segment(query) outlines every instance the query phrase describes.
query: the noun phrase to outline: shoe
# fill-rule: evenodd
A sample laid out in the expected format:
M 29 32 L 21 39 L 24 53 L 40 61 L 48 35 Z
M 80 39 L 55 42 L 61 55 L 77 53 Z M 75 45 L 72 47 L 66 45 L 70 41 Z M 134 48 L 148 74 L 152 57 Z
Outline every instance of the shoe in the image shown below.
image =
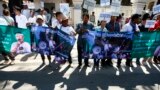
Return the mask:
M 16 63 L 13 61 L 11 61 L 10 64 L 13 65 Z
M 122 65 L 117 65 L 117 68 L 120 68 L 121 66 Z
M 2 64 L 6 65 L 9 64 L 9 61 L 6 61 Z
M 90 65 L 86 64 L 85 67 L 90 67 Z
M 81 65 L 79 63 L 78 68 L 81 69 Z

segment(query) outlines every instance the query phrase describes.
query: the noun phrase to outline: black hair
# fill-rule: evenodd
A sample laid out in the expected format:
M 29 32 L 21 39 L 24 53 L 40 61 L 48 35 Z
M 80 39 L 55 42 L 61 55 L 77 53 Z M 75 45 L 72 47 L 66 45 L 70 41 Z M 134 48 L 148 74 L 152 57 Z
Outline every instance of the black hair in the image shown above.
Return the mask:
M 86 16 L 88 18 L 89 18 L 89 14 L 86 13 L 84 14 L 83 15 L 84 18 Z
M 17 6 L 14 6 L 14 9 L 20 12 L 21 12 L 21 8 Z
M 140 15 L 138 14 L 133 14 L 131 17 L 131 21 L 135 21 L 133 20 L 140 18 Z
M 142 20 L 148 20 L 146 19 L 150 18 L 150 14 L 146 13 L 145 13 L 142 18 Z
M 3 15 L 8 16 L 10 15 L 10 13 L 8 9 L 4 9 L 3 11 Z
M 57 16 L 62 15 L 62 12 L 56 12 L 56 17 L 59 17 Z
M 3 9 L 7 9 L 9 7 L 5 4 L 2 4 Z

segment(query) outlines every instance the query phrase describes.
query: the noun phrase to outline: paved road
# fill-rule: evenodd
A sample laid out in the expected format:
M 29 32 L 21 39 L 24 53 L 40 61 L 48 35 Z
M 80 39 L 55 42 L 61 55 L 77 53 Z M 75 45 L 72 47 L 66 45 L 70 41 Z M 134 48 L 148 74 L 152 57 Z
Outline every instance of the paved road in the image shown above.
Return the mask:
M 39 56 L 34 60 L 35 55 L 31 55 L 23 56 L 25 55 L 20 55 L 16 57 L 16 64 L 14 65 L 0 65 L 0 90 L 160 90 L 160 65 L 156 65 L 147 62 L 144 66 L 136 66 L 135 63 L 133 68 L 126 67 L 125 65 L 125 61 L 123 61 L 122 66 L 122 68 L 118 69 L 114 66 L 116 66 L 115 61 L 112 62 L 114 63 L 113 67 L 98 68 L 94 68 L 93 65 L 93 60 L 90 60 L 91 67 L 79 69 L 77 67 L 77 55 L 76 51 L 73 51 L 72 54 L 73 59 L 73 63 L 72 67 L 69 67 L 67 62 L 65 65 L 61 66 L 61 69 L 57 69 L 56 70 L 57 66 L 54 62 L 51 67 L 48 66 L 48 62 L 46 59 L 46 65 L 41 65 L 42 62 Z M 3 61 L 0 62 L 1 64 Z

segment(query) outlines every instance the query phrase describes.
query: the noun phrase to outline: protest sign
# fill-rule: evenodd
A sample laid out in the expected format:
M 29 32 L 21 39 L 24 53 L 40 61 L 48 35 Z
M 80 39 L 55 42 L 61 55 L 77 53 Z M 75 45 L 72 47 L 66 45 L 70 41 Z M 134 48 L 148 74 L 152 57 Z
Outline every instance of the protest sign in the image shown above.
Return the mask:
M 119 0 L 113 0 L 111 6 L 112 16 L 119 16 L 120 12 L 120 10 L 121 4 Z
M 0 26 L 0 51 L 3 52 L 9 53 L 12 52 L 18 54 L 30 53 L 31 52 L 30 39 L 30 30 L 26 29 L 18 28 L 10 26 Z
M 100 0 L 100 4 L 102 7 L 107 6 L 111 5 L 110 4 L 110 0 Z
M 65 16 L 69 16 L 70 11 L 69 4 L 67 3 L 60 3 L 60 10 Z
M 155 20 L 147 20 L 145 26 L 145 28 L 154 28 L 155 22 Z
M 153 8 L 153 14 L 158 14 L 160 11 L 160 5 L 155 5 Z
M 96 1 L 94 0 L 84 0 L 83 8 L 89 10 L 93 10 L 96 4 Z
M 111 13 L 103 12 L 101 14 L 100 12 L 99 21 L 100 21 L 104 20 L 108 22 L 109 22 L 111 17 Z
M 160 32 L 141 32 L 139 33 L 134 35 L 134 37 L 132 49 L 132 58 L 139 58 L 144 57 L 144 58 L 148 57 L 152 57 L 154 54 L 154 52 L 156 49 L 160 44 Z

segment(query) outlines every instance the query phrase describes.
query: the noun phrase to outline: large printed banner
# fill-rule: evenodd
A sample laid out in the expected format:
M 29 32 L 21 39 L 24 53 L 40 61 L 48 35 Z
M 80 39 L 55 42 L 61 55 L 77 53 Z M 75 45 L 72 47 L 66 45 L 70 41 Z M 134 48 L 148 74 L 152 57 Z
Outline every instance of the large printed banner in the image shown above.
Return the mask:
M 10 26 L 0 26 L 0 52 L 4 52 L 8 53 L 13 52 L 11 53 L 19 54 L 30 53 L 31 51 L 30 36 L 30 30 L 26 29 L 23 29 Z
M 151 57 L 154 56 L 154 53 L 157 47 L 160 46 L 160 32 L 140 32 L 142 33 L 138 33 L 134 35 L 134 37 L 132 49 L 132 58 L 136 58 L 145 57 L 143 58 L 147 57 Z
M 130 54 L 132 47 L 131 49 L 132 45 L 132 41 L 133 33 L 118 33 L 114 32 L 116 33 L 101 32 L 97 31 L 93 33 L 96 33 L 89 36 L 91 37 L 86 37 L 83 41 L 90 42 L 89 45 L 86 43 L 82 45 L 86 45 L 85 46 L 83 49 L 83 54 L 81 55 L 85 56 L 82 58 L 93 58 L 97 59 L 110 58 L 114 59 L 123 58 L 130 58 Z M 94 43 L 93 41 L 94 39 Z M 93 36 L 94 35 L 96 36 Z
M 60 30 L 54 30 L 48 27 L 37 26 L 33 26 L 32 28 L 32 32 L 34 35 L 34 40 L 33 44 L 34 42 L 33 46 L 35 46 L 35 51 L 39 52 L 40 54 L 53 55 L 57 55 L 61 57 L 68 58 L 68 56 L 70 53 L 75 43 L 75 39 L 76 40 L 74 36 L 69 36 L 69 35 L 65 33 Z
M 57 43 L 57 47 L 55 48 L 57 48 L 55 52 L 56 52 L 56 54 L 62 57 L 68 58 L 69 55 L 74 45 L 76 40 L 74 36 L 70 36 L 64 32 L 60 30 L 58 30 L 56 35 L 57 37 L 56 38 L 58 39 L 56 45 Z

